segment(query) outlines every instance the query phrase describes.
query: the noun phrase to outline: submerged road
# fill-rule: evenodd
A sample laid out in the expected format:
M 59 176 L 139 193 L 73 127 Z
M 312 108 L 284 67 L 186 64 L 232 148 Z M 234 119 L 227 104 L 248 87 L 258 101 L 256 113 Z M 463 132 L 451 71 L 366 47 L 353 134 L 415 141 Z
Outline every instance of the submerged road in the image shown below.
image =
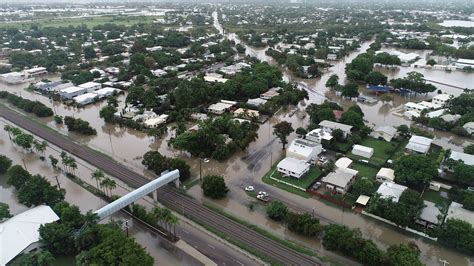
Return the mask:
M 161 203 L 177 212 L 185 214 L 203 225 L 217 230 L 225 234 L 230 238 L 235 240 L 254 249 L 258 252 L 268 257 L 287 265 L 319 265 L 320 261 L 316 258 L 305 255 L 287 247 L 278 242 L 271 239 L 204 206 L 192 198 L 182 194 L 176 189 L 169 186 L 158 189 L 158 199 Z M 31 119 L 4 106 L 0 106 L 0 116 L 10 121 L 20 127 L 57 146 L 63 150 L 79 158 L 117 178 L 134 188 L 137 188 L 149 182 L 148 178 L 134 171 L 106 156 L 95 151 L 88 147 L 77 144 L 68 138 L 49 128 L 36 122 Z

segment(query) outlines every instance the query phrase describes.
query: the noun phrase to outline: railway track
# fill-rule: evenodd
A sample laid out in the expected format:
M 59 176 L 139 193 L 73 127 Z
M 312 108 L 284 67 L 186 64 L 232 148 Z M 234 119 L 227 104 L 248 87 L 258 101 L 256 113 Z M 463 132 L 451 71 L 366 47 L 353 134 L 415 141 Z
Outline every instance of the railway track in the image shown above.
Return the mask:
M 202 205 L 195 200 L 180 193 L 175 189 L 170 187 L 164 187 L 159 189 L 158 200 L 170 208 L 178 212 L 185 212 L 203 224 L 213 228 L 246 245 L 255 249 L 260 253 L 284 264 L 289 265 L 320 265 L 320 261 L 315 258 L 305 255 L 294 250 L 241 224 Z M 110 158 L 99 153 L 87 147 L 79 145 L 66 137 L 38 123 L 27 117 L 0 105 L 0 116 L 22 128 L 53 144 L 75 156 L 119 179 L 132 187 L 137 188 L 149 182 L 148 178 L 124 166 Z

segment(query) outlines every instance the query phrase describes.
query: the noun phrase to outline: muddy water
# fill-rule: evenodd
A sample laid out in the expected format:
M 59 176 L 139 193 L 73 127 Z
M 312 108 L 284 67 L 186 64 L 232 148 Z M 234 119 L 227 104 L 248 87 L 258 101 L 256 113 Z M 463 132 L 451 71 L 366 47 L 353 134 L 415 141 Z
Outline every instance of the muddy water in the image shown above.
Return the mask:
M 363 235 L 373 240 L 381 247 L 385 248 L 391 245 L 413 241 L 420 247 L 422 260 L 429 265 L 439 265 L 439 259 L 445 259 L 454 265 L 474 265 L 474 259 L 445 248 L 435 243 L 413 235 L 376 221 L 351 213 L 345 212 L 313 199 L 305 199 L 266 185 L 262 183 L 260 178 L 269 170 L 271 164 L 270 159 L 273 163 L 279 158 L 283 157 L 280 144 L 274 139 L 266 125 L 260 127 L 258 141 L 249 147 L 248 152 L 240 160 L 250 157 L 251 161 L 244 160 L 243 163 L 247 163 L 247 173 L 243 172 L 236 159 L 228 162 L 225 173 L 228 181 L 234 187 L 229 195 L 229 199 L 216 203 L 221 207 L 232 213 L 241 217 L 247 217 L 251 221 L 284 237 L 318 250 L 320 247 L 317 241 L 306 239 L 296 236 L 279 225 L 265 219 L 263 209 L 257 206 L 252 212 L 248 206 L 253 202 L 242 189 L 246 185 L 253 184 L 257 190 L 262 189 L 268 191 L 272 197 L 282 199 L 299 209 L 310 212 L 314 210 L 322 219 L 344 224 L 352 228 L 359 228 Z M 326 89 L 325 84 L 330 75 L 335 73 L 339 75 L 341 82 L 345 80 L 344 68 L 346 63 L 368 49 L 370 41 L 362 44 L 360 49 L 338 62 L 332 67 L 319 79 L 304 80 L 293 78 L 289 72 L 283 69 L 286 79 L 298 83 L 308 90 L 310 99 L 297 108 L 301 109 L 308 103 L 322 103 L 326 98 L 338 102 L 346 106 L 354 103 L 342 100 Z M 393 102 L 389 104 L 360 105 L 365 114 L 368 121 L 375 125 L 392 125 L 409 124 L 410 122 L 400 117 L 393 115 L 392 111 L 409 101 L 429 98 L 433 95 L 422 95 L 414 98 L 395 97 Z M 462 87 L 461 84 L 472 84 L 473 75 L 461 72 L 448 73 L 441 71 L 422 70 L 425 78 Z M 450 133 L 440 132 L 434 132 L 437 141 L 447 147 L 457 150 L 471 141 L 462 138 L 454 137 Z M 298 112 L 290 117 L 291 112 L 283 112 L 282 114 L 276 115 L 269 125 L 281 119 L 289 119 L 295 127 L 306 124 L 306 119 Z M 244 44 L 247 49 L 246 53 L 273 64 L 273 60 L 265 55 L 265 49 L 255 49 Z M 414 70 L 413 68 L 402 68 L 399 72 L 389 75 L 390 78 L 401 77 Z M 436 85 L 444 91 L 456 95 L 461 94 L 460 90 L 449 87 L 443 87 Z M 199 188 L 195 187 L 190 191 L 196 198 L 200 198 L 204 201 Z M 239 42 L 235 34 L 227 33 L 227 37 Z M 215 26 L 222 33 L 222 27 L 216 19 Z M 363 94 L 370 95 L 367 91 L 361 88 Z M 233 174 L 237 174 L 241 178 L 235 178 Z M 214 166 L 209 168 L 216 170 Z
M 91 210 L 95 210 L 105 205 L 106 203 L 67 178 L 58 171 L 53 169 L 49 164 L 41 160 L 38 154 L 27 152 L 13 144 L 9 141 L 8 134 L 2 130 L 0 132 L 0 154 L 7 154 L 14 164 L 26 165 L 26 167 L 30 173 L 43 175 L 53 184 L 58 184 L 54 176 L 58 176 L 58 180 L 61 187 L 66 190 L 66 201 L 78 206 L 83 213 Z M 195 264 L 195 261 L 174 251 L 172 247 L 155 235 L 151 234 L 148 230 L 139 225 L 132 222 L 129 231 L 130 236 L 135 238 L 137 242 L 146 248 L 146 249 L 155 260 L 156 264 L 162 265 Z M 0 176 L 0 201 L 9 204 L 11 213 L 14 215 L 19 213 L 29 208 L 18 202 L 13 188 L 7 185 L 4 176 Z M 78 167 L 76 174 L 83 177 L 84 181 L 88 182 L 95 186 L 95 183 L 87 178 L 91 175 L 92 170 L 84 161 L 78 161 Z M 128 192 L 124 185 L 119 183 L 117 188 L 113 193 L 119 195 L 123 195 Z M 46 151 L 46 156 L 52 155 L 59 158 L 59 152 L 49 147 Z M 129 219 L 131 218 L 119 213 L 112 216 L 111 219 L 118 220 Z M 5 125 L 0 121 L 1 129 Z M 144 206 L 147 202 L 141 201 Z

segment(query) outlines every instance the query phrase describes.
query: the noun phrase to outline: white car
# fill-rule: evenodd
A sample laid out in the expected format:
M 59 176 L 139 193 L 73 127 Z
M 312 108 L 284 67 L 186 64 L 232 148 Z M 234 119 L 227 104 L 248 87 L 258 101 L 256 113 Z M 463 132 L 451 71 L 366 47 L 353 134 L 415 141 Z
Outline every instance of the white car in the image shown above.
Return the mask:
M 245 191 L 250 192 L 256 191 L 255 190 L 253 186 L 246 186 L 245 189 Z
M 264 191 L 261 191 L 257 194 L 260 195 L 263 197 L 267 197 L 270 195 L 268 193 Z
M 268 196 L 265 196 L 261 194 L 258 194 L 256 198 L 265 202 L 268 202 L 270 200 Z

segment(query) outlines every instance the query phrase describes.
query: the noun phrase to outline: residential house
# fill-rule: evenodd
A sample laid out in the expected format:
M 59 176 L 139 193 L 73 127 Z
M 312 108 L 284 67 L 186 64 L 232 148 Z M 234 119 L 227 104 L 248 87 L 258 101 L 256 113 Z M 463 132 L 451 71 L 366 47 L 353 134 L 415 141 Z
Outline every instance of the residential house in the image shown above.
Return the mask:
M 220 115 L 227 111 L 236 104 L 237 104 L 237 102 L 224 100 L 221 100 L 220 102 L 213 104 L 212 104 L 208 107 L 208 111 L 211 113 L 217 114 Z
M 322 149 L 322 145 L 321 144 L 306 140 L 302 139 L 294 139 L 289 146 L 286 151 L 286 156 L 289 157 L 297 159 L 306 161 L 307 162 L 311 162 L 316 160 L 317 156 L 321 153 Z
M 449 158 L 450 159 L 457 161 L 463 161 L 461 162 L 467 165 L 472 166 L 474 165 L 474 155 L 469 154 L 461 152 L 453 151 L 451 151 Z
M 329 141 L 332 139 L 332 135 L 329 133 L 320 128 L 317 128 L 307 133 L 305 137 L 306 137 L 306 139 L 317 143 L 321 143 L 324 139 L 324 141 Z
M 94 102 L 99 98 L 97 94 L 90 92 L 91 93 L 87 93 L 76 96 L 73 98 L 74 102 L 75 102 L 80 105 L 86 105 Z
M 335 129 L 339 129 L 343 132 L 343 136 L 346 137 L 351 134 L 351 132 L 352 126 L 340 123 L 327 120 L 324 120 L 320 122 L 319 125 L 323 130 L 324 131 L 330 133 Z
M 447 216 L 446 214 L 445 221 L 449 219 L 457 219 L 462 220 L 474 226 L 474 211 L 466 210 L 468 209 L 463 208 L 463 205 L 459 203 L 453 201 L 450 205 L 448 209 Z
M 102 85 L 100 83 L 92 82 L 86 82 L 88 83 L 84 83 L 77 86 L 79 87 L 84 88 L 88 91 L 86 92 L 91 92 L 96 90 L 101 89 Z
M 365 146 L 356 144 L 357 145 L 354 145 L 352 150 L 352 154 L 366 158 L 368 158 L 368 159 L 372 157 L 374 153 L 374 149 L 370 147 Z
M 336 193 L 341 194 L 346 194 L 349 189 L 355 180 L 358 173 L 358 171 L 352 169 L 346 168 L 339 168 L 322 178 L 322 182 L 325 186 L 327 190 L 330 190 Z
M 465 123 L 463 126 L 464 129 L 470 134 L 474 134 L 474 122 L 467 122 L 469 123 Z
M 278 91 L 282 88 L 277 87 L 276 88 L 272 88 L 265 92 L 261 94 L 260 93 L 260 98 L 266 100 L 270 100 L 270 99 L 279 95 L 279 93 Z
M 398 202 L 400 197 L 402 194 L 407 188 L 406 186 L 400 185 L 393 182 L 384 181 L 380 186 L 376 192 L 378 194 L 380 194 L 380 197 L 386 199 L 390 199 L 394 202 Z
M 421 212 L 420 216 L 416 219 L 416 223 L 420 224 L 426 228 L 434 228 L 440 224 L 442 220 L 442 215 L 441 211 L 437 208 L 435 203 L 428 201 L 424 200 L 424 207 Z
M 446 94 L 438 94 L 432 98 L 432 102 L 440 106 L 445 106 L 445 105 L 452 97 L 452 95 Z
M 28 253 L 41 247 L 39 230 L 40 226 L 60 220 L 58 216 L 49 206 L 41 205 L 25 211 L 7 220 L 0 224 L 0 242 L 1 246 L 0 259 L 0 265 L 6 265 L 17 256 L 23 253 Z
M 260 98 L 255 98 L 253 99 L 249 99 L 247 102 L 247 104 L 252 105 L 258 107 L 263 105 L 268 101 Z
M 154 76 L 156 77 L 160 77 L 165 75 L 168 73 L 165 70 L 161 69 L 155 69 L 157 70 L 153 70 L 151 71 Z
M 394 182 L 395 179 L 394 170 L 389 168 L 381 168 L 376 175 L 376 179 L 377 181 L 382 183 L 385 182 Z
M 35 89 L 40 91 L 44 93 L 46 93 L 52 91 L 53 91 L 54 88 L 62 83 L 61 81 L 47 82 L 46 82 L 41 81 L 34 84 Z
M 229 79 L 223 78 L 223 75 L 216 73 L 206 73 L 205 77 L 204 75 L 204 80 L 208 82 L 213 82 L 224 83 Z
M 64 99 L 71 99 L 75 97 L 83 94 L 92 92 L 93 90 L 87 88 L 75 86 L 71 86 L 64 89 L 62 89 L 59 91 L 59 95 Z
M 431 144 L 433 140 L 432 139 L 421 136 L 413 135 L 410 139 L 408 144 L 406 145 L 405 150 L 410 153 L 414 152 L 422 154 L 427 154 L 430 148 Z
M 145 127 L 150 128 L 156 128 L 166 123 L 169 116 L 165 114 L 162 114 L 162 115 L 145 120 L 144 123 Z
M 337 54 L 333 54 L 331 53 L 327 55 L 327 60 L 330 61 L 336 61 L 337 59 Z
M 395 137 L 397 133 L 397 129 L 391 126 L 379 126 L 372 131 L 370 135 L 374 138 L 384 140 L 388 142 L 389 142 Z
M 235 110 L 233 114 L 237 117 L 249 118 L 259 118 L 260 114 L 259 115 L 259 111 L 244 108 L 240 108 L 236 110 Z
M 300 178 L 304 176 L 310 169 L 310 164 L 308 163 L 304 160 L 300 160 L 295 158 L 287 157 L 278 163 L 277 168 L 278 172 L 282 174 L 282 175 L 294 177 L 299 179 Z

